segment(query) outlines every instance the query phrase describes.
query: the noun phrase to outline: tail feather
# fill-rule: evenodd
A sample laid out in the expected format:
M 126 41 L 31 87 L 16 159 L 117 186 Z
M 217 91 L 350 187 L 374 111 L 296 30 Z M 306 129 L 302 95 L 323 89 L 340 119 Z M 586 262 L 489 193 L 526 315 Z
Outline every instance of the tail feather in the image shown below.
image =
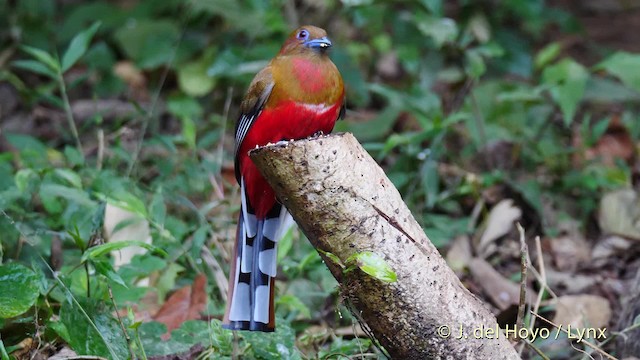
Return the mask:
M 257 219 L 253 214 L 244 194 L 244 181 L 241 186 L 243 194 L 242 209 L 239 217 L 236 241 L 234 248 L 234 260 L 231 268 L 229 282 L 229 293 L 223 325 L 224 328 L 235 330 L 244 330 L 270 332 L 275 330 L 275 316 L 274 285 L 277 268 L 277 243 L 294 222 L 285 207 L 276 202 L 265 219 Z

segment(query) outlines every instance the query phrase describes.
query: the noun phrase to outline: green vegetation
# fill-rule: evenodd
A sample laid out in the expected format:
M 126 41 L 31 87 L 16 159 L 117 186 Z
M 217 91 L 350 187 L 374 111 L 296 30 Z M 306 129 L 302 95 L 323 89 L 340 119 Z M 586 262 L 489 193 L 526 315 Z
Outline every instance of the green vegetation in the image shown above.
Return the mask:
M 567 35 L 584 31 L 575 15 L 538 1 L 512 0 L 497 6 L 491 2 L 463 0 L 451 4 L 441 0 L 382 1 L 370 0 L 317 1 L 190 0 L 74 1 L 0 0 L 0 90 L 7 94 L 0 102 L 0 356 L 2 360 L 31 352 L 53 355 L 65 344 L 77 353 L 119 359 L 185 353 L 194 358 L 377 358 L 383 355 L 367 337 L 356 331 L 355 322 L 339 295 L 339 288 L 314 249 L 295 231 L 287 235 L 278 248 L 279 274 L 277 305 L 278 329 L 274 334 L 234 334 L 219 327 L 224 307 L 223 287 L 240 199 L 233 175 L 232 132 L 240 98 L 255 73 L 277 52 L 282 41 L 298 22 L 326 27 L 336 45 L 332 57 L 344 76 L 348 91 L 348 113 L 335 131 L 352 131 L 385 170 L 435 245 L 444 251 L 456 236 L 480 232 L 477 221 L 498 199 L 514 197 L 525 214 L 522 220 L 530 233 L 553 236 L 562 232 L 564 222 L 575 221 L 583 233 L 588 231 L 603 192 L 632 185 L 633 159 L 598 148 L 599 141 L 615 127 L 630 139 L 629 151 L 636 154 L 640 131 L 640 55 L 599 47 L 588 60 L 572 56 L 561 41 L 553 41 L 548 29 Z M 200 272 L 208 276 L 201 320 L 185 319 L 172 330 L 170 340 L 161 340 L 167 325 L 149 319 L 175 290 L 191 285 Z M 130 217 L 110 230 L 115 233 L 135 224 L 147 228 L 151 243 L 140 237 L 105 243 L 105 213 L 114 208 L 126 210 Z M 347 265 L 346 271 L 364 271 L 383 281 L 394 282 L 395 276 L 378 254 L 363 253 Z M 126 251 L 133 246 L 149 250 L 124 265 L 116 267 L 111 252 Z M 519 259 L 505 259 L 518 268 Z

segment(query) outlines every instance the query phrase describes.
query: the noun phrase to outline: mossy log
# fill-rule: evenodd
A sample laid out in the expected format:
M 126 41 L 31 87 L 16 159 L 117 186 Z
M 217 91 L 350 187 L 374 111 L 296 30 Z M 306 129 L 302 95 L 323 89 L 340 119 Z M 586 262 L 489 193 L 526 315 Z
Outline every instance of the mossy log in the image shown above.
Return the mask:
M 383 171 L 352 135 L 348 134 L 337 134 L 267 146 L 251 151 L 250 156 L 310 241 L 324 259 L 329 269 L 340 284 L 341 293 L 356 310 L 356 317 L 364 321 L 375 337 L 394 359 L 470 358 L 477 359 L 518 359 L 519 357 L 507 338 L 497 327 L 495 318 L 482 302 L 465 288 L 427 237 L 403 201 L 399 193 Z M 382 257 L 397 275 L 397 282 L 384 283 L 359 270 L 346 272 L 322 252 L 334 253 L 344 264 L 355 253 L 370 251 Z

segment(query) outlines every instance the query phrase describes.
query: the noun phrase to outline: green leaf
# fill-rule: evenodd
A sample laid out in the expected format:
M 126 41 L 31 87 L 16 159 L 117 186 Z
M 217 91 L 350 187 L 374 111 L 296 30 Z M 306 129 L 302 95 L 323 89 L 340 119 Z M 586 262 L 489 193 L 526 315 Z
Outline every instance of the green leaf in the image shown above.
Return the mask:
M 64 302 L 60 310 L 60 320 L 64 325 L 68 332 L 69 340 L 69 345 L 77 354 L 90 355 L 95 355 L 116 360 L 128 358 L 128 352 L 125 337 L 119 324 L 115 318 L 111 315 L 111 309 L 104 308 L 97 300 L 80 298 L 77 303 Z
M 180 30 L 176 22 L 168 20 L 147 20 L 139 19 L 136 21 L 132 22 L 126 26 L 122 26 L 115 32 L 114 36 L 116 43 L 124 52 L 127 57 L 135 61 L 138 66 L 144 69 L 154 68 L 167 63 L 173 58 L 173 51 L 166 50 L 176 48 L 176 43 L 180 37 Z
M 398 278 L 396 274 L 381 256 L 372 252 L 367 251 L 359 253 L 350 256 L 347 262 L 355 261 L 357 267 L 367 274 L 381 281 L 389 283 L 396 282 Z
M 132 212 L 141 216 L 144 218 L 148 218 L 148 213 L 143 201 L 136 196 L 126 191 L 122 190 L 116 194 L 112 197 L 99 193 L 95 194 L 98 198 L 110 204 L 125 210 Z
M 83 164 L 84 162 L 84 154 L 77 149 L 77 148 L 70 146 L 66 146 L 64 149 L 64 154 L 66 158 L 68 163 L 72 166 L 78 166 Z
M 0 338 L 0 359 L 3 360 L 10 360 L 10 358 L 4 345 L 3 341 Z
M 40 62 L 48 67 L 49 69 L 54 71 L 54 73 L 58 73 L 60 70 L 60 66 L 59 62 L 50 55 L 50 54 L 43 50 L 29 46 L 23 45 L 21 49 L 31 55 Z
M 299 352 L 295 346 L 295 332 L 287 322 L 277 317 L 276 321 L 278 325 L 275 332 L 266 335 L 263 333 L 247 332 L 242 334 L 246 341 L 251 344 L 252 356 L 247 356 L 247 358 L 270 359 L 301 359 Z
M 82 257 L 80 261 L 85 261 L 88 259 L 94 259 L 101 256 L 114 251 L 122 249 L 129 246 L 136 246 L 144 248 L 152 252 L 160 254 L 166 257 L 168 254 L 162 249 L 147 243 L 140 241 L 126 240 L 124 241 L 120 241 L 108 243 L 92 247 L 85 252 Z
M 559 55 L 561 50 L 561 46 L 557 42 L 553 42 L 545 47 L 539 51 L 535 58 L 534 63 L 536 69 L 541 69 L 555 59 Z
M 339 266 L 344 269 L 346 267 L 345 266 L 339 258 L 339 257 L 332 253 L 328 252 L 325 251 L 318 248 L 316 250 L 325 256 Z
M 167 101 L 167 107 L 169 112 L 175 116 L 179 118 L 188 117 L 193 118 L 197 118 L 202 116 L 204 112 L 203 108 L 197 100 L 187 96 L 182 95 L 180 96 L 171 96 Z
M 485 62 L 481 55 L 478 51 L 470 50 L 465 53 L 466 63 L 465 69 L 468 75 L 476 79 L 481 77 L 486 71 L 486 67 Z
M 165 222 L 166 216 L 166 206 L 163 195 L 162 188 L 159 188 L 155 193 L 150 204 L 149 209 L 151 220 L 158 225 L 163 226 Z
M 92 262 L 95 268 L 98 273 L 104 276 L 108 279 L 128 289 L 128 287 L 124 281 L 117 272 L 116 273 L 112 266 L 108 261 L 102 260 L 93 260 Z
M 190 149 L 195 149 L 196 141 L 196 129 L 195 122 L 189 117 L 181 117 L 182 127 L 182 135 L 184 140 Z
M 617 52 L 612 55 L 596 66 L 597 71 L 598 70 L 602 69 L 613 75 L 622 81 L 627 86 L 639 92 L 640 92 L 640 72 L 637 70 L 640 69 L 640 54 L 633 54 L 625 52 Z
M 0 267 L 0 318 L 9 318 L 17 316 L 29 310 L 35 303 L 39 295 L 38 282 L 38 277 L 32 270 L 18 263 L 10 263 Z
M 166 294 L 175 287 L 176 280 L 178 273 L 179 273 L 185 270 L 185 268 L 174 262 L 165 267 L 161 275 L 158 279 L 156 283 L 156 288 L 158 295 L 159 299 L 164 299 Z
M 38 61 L 34 60 L 19 60 L 12 62 L 13 66 L 18 68 L 30 71 L 34 73 L 44 75 L 54 79 L 58 76 L 56 73 L 44 64 Z
M 453 42 L 458 35 L 458 28 L 456 22 L 449 18 L 443 18 L 431 16 L 418 16 L 415 20 L 419 31 L 426 36 L 432 38 L 438 47 L 440 47 L 447 43 Z
M 208 94 L 213 88 L 215 84 L 215 79 L 207 74 L 208 64 L 201 61 L 186 64 L 179 67 L 177 73 L 179 86 L 182 91 L 189 96 L 198 97 Z
M 564 59 L 557 63 L 546 68 L 543 73 L 543 82 L 551 86 L 550 91 L 553 98 L 558 104 L 563 114 L 564 122 L 567 126 L 571 124 L 577 108 L 583 97 L 589 76 L 588 71 L 580 64 L 570 59 Z
M 46 183 L 41 185 L 40 190 L 40 194 L 42 197 L 57 198 L 63 198 L 73 203 L 83 206 L 91 207 L 96 206 L 96 203 L 90 199 L 89 195 L 84 191 L 80 189 L 65 186 L 57 184 Z
M 54 174 L 60 178 L 65 180 L 71 185 L 76 188 L 81 189 L 82 187 L 82 182 L 80 177 L 77 173 L 72 170 L 68 169 L 64 169 L 60 168 L 61 169 L 56 169 L 54 170 Z
M 205 243 L 211 227 L 207 224 L 201 226 L 194 232 L 193 237 L 191 249 L 191 254 L 194 259 L 200 259 L 201 250 Z
M 63 56 L 62 61 L 62 72 L 64 73 L 69 69 L 86 53 L 89 44 L 100 26 L 101 23 L 98 21 L 93 23 L 91 27 L 77 34 L 72 40 Z
M 296 310 L 301 314 L 303 318 L 307 319 L 311 319 L 311 313 L 309 308 L 297 297 L 290 294 L 286 294 L 280 297 L 279 297 L 276 304 L 279 306 L 285 306 L 292 310 Z
M 14 176 L 14 179 L 16 186 L 20 192 L 25 192 L 29 187 L 30 181 L 38 176 L 31 168 L 27 168 L 18 170 Z
M 69 236 L 73 239 L 76 246 L 83 252 L 86 248 L 86 244 L 81 235 L 77 226 L 74 226 L 73 230 L 68 230 L 67 232 Z

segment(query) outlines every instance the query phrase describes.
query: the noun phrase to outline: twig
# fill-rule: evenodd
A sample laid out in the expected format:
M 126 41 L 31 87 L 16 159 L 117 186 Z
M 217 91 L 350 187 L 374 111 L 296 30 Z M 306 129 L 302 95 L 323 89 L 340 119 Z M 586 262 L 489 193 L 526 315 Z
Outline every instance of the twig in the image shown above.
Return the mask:
M 161 91 L 168 77 L 182 41 L 186 33 L 186 27 L 185 25 L 178 39 L 171 55 L 161 76 L 160 81 L 150 108 L 144 116 L 142 127 L 140 134 L 139 140 L 133 153 L 132 160 L 127 171 L 127 177 L 130 177 L 134 169 L 142 149 L 145 136 L 149 123 L 153 117 L 158 103 L 159 103 Z M 183 19 L 179 22 L 185 24 L 191 13 L 191 3 L 187 3 L 187 8 L 183 13 Z
M 547 285 L 546 280 L 546 272 L 541 247 L 540 237 L 536 235 L 535 241 L 536 251 L 538 259 L 538 266 L 540 270 L 540 277 L 539 279 L 541 287 L 540 291 L 538 291 L 538 295 L 534 307 L 533 311 L 537 314 L 544 294 L 544 289 Z M 535 317 L 531 319 L 529 329 L 533 330 L 535 323 Z
M 98 141 L 97 162 L 96 166 L 97 170 L 101 170 L 102 169 L 104 154 L 104 147 L 105 143 L 104 138 L 104 131 L 101 127 L 97 132 Z
M 84 154 L 81 142 L 79 135 L 72 112 L 69 99 L 67 93 L 66 86 L 62 72 L 58 70 L 58 81 L 62 96 L 64 109 L 67 121 L 73 136 L 76 142 L 76 145 L 80 153 Z
M 207 246 L 203 246 L 201 250 L 201 256 L 203 260 L 209 267 L 214 276 L 215 281 L 220 294 L 220 299 L 227 299 L 228 287 L 227 279 L 218 261 L 211 252 Z
M 121 317 L 118 311 L 118 308 L 112 293 L 112 289 L 110 285 L 108 284 L 107 283 L 108 292 L 116 314 L 118 322 L 119 323 L 125 337 L 126 342 L 127 346 L 131 359 L 135 359 L 135 357 L 131 348 L 131 340 L 122 321 Z
M 544 286 L 544 290 L 546 290 L 553 299 L 557 299 L 558 297 L 556 293 L 550 288 L 546 282 L 546 280 L 542 281 L 542 277 L 534 267 L 531 267 L 529 270 L 534 276 L 538 282 L 541 286 Z
M 525 232 L 523 228 L 520 223 L 516 223 L 516 225 L 520 235 L 521 278 L 520 281 L 520 294 L 516 324 L 524 329 L 525 327 L 524 319 L 526 302 L 526 294 L 527 264 L 527 260 L 528 248 L 525 239 Z
M 525 339 L 524 343 L 532 349 L 541 357 L 545 360 L 550 360 L 549 357 L 546 356 L 539 348 L 529 341 Z
M 612 360 L 619 360 L 606 352 L 599 347 L 586 341 L 582 341 L 581 343 L 586 345 L 606 358 Z M 540 315 L 532 311 L 529 311 L 532 315 L 548 323 L 558 329 L 564 332 L 571 337 L 575 336 L 566 329 L 558 325 L 552 321 L 547 319 Z

